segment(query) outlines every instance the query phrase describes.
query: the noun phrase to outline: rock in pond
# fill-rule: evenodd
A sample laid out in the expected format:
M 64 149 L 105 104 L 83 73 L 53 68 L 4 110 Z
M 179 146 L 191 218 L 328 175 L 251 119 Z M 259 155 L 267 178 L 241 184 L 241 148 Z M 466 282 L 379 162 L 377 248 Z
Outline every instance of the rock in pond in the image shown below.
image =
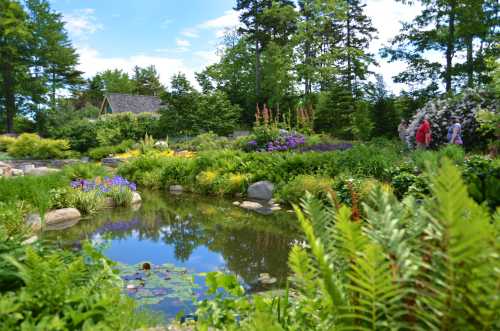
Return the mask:
M 268 207 L 263 206 L 261 203 L 252 201 L 243 201 L 239 206 L 239 207 L 247 210 L 256 212 L 263 215 L 268 215 L 272 214 L 272 210 Z
M 269 201 L 273 196 L 274 184 L 268 181 L 259 181 L 249 186 L 248 190 L 247 191 L 248 198 L 258 200 Z
M 77 209 L 73 208 L 65 208 L 51 211 L 46 213 L 44 223 L 48 228 L 56 229 L 63 228 L 67 228 L 74 225 L 78 222 L 81 217 L 80 213 Z M 33 231 L 37 231 L 41 230 L 42 226 L 42 222 L 41 218 L 39 214 L 29 214 L 26 219 L 27 224 L 31 227 Z
M 60 209 L 48 212 L 45 216 L 45 221 L 47 225 L 53 225 L 82 218 L 81 217 L 81 213 L 75 208 L 62 208 L 64 209 Z
M 133 192 L 133 194 L 131 204 L 133 205 L 138 204 L 142 202 L 142 199 L 140 194 L 136 192 Z
M 172 185 L 169 187 L 169 191 L 172 193 L 182 193 L 184 190 L 183 186 L 179 185 Z
M 42 176 L 61 171 L 58 169 L 51 168 L 45 167 L 39 167 L 37 168 L 28 168 L 24 170 L 24 173 L 25 175 Z

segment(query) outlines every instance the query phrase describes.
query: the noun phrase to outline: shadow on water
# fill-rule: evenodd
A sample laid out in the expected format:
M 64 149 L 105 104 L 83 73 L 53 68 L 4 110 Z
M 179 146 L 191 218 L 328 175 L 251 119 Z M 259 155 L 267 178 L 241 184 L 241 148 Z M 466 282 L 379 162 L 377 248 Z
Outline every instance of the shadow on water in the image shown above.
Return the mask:
M 276 287 L 284 286 L 288 272 L 288 254 L 294 242 L 298 239 L 295 219 L 292 213 L 281 212 L 268 216 L 263 216 L 248 212 L 232 205 L 229 200 L 188 195 L 169 195 L 162 192 L 142 192 L 143 202 L 140 207 L 105 211 L 68 229 L 45 232 L 45 239 L 64 247 L 78 249 L 82 240 L 90 240 L 105 243 L 105 255 L 114 261 L 128 265 L 134 265 L 147 261 L 155 265 L 169 264 L 184 269 L 194 277 L 193 297 L 202 297 L 204 279 L 202 273 L 219 270 L 235 273 L 250 290 L 257 291 L 267 289 L 257 281 L 260 273 L 268 273 L 277 279 Z M 151 308 L 165 313 L 167 317 L 173 317 L 179 310 L 192 311 L 193 307 L 191 302 L 185 298 L 168 297 L 160 302 L 148 303 Z

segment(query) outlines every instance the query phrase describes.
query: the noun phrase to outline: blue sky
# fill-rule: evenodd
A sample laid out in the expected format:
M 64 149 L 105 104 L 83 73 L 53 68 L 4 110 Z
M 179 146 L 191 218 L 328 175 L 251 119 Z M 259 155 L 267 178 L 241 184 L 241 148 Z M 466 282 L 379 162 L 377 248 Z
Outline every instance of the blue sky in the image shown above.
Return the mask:
M 163 83 L 167 84 L 173 74 L 180 71 L 185 73 L 194 82 L 194 73 L 201 70 L 207 65 L 218 60 L 216 50 L 225 29 L 238 25 L 238 13 L 232 10 L 236 0 L 50 0 L 53 9 L 62 13 L 70 36 L 80 56 L 80 69 L 88 77 L 102 70 L 118 68 L 130 72 L 135 65 L 144 66 L 155 64 Z M 371 48 L 374 53 L 400 29 L 399 21 L 411 19 L 417 12 L 415 8 L 410 8 L 392 0 L 367 0 L 367 12 L 372 17 L 374 25 L 379 31 L 379 39 L 373 42 Z M 389 84 L 392 75 L 405 68 L 402 63 L 388 64 L 382 62 L 381 67 L 374 70 L 382 73 Z M 392 89 L 399 90 L 400 86 L 390 84 Z

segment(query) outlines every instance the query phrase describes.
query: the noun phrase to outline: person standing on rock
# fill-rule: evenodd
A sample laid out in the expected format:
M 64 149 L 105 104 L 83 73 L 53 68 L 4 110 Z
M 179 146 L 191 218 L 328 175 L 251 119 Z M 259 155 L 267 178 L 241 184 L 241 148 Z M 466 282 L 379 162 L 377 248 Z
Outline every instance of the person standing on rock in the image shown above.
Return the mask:
M 429 147 L 431 140 L 431 129 L 430 124 L 428 119 L 428 115 L 424 115 L 424 119 L 419 127 L 416 132 L 416 136 L 417 148 L 422 149 L 426 149 Z
M 460 122 L 460 118 L 458 116 L 454 116 L 452 117 L 453 123 L 448 129 L 447 135 L 447 139 L 449 144 L 463 145 L 463 142 L 461 134 L 461 130 L 462 130 Z

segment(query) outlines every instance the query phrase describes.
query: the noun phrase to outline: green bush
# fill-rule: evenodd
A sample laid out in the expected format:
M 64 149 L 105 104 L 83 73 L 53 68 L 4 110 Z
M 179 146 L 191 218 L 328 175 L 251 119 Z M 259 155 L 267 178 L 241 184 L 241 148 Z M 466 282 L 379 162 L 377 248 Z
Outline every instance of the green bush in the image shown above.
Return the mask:
M 126 152 L 131 149 L 134 145 L 135 144 L 133 140 L 124 140 L 126 141 L 122 141 L 120 144 L 113 146 L 103 146 L 91 149 L 88 154 L 94 160 L 101 160 L 101 159 L 113 154 L 122 153 Z
M 86 192 L 81 190 L 68 190 L 67 193 L 66 200 L 69 205 L 65 207 L 70 207 L 78 209 L 83 215 L 88 215 L 96 213 L 100 209 L 104 206 L 104 195 L 98 190 L 91 190 Z
M 214 133 L 208 132 L 209 133 L 204 133 L 197 136 L 184 142 L 176 144 L 176 147 L 187 150 L 196 151 L 201 151 L 218 150 L 230 147 L 231 145 L 228 139 L 224 137 L 220 137 Z
M 6 152 L 11 145 L 16 142 L 16 138 L 9 136 L 4 135 L 0 135 L 0 152 Z
M 63 139 L 59 140 L 47 139 L 40 138 L 38 135 L 26 133 L 19 136 L 8 148 L 8 154 L 16 158 L 39 159 L 57 159 L 66 158 L 70 156 L 69 150 L 70 146 L 68 141 Z
M 65 177 L 70 181 L 80 179 L 93 179 L 97 177 L 103 177 L 111 175 L 108 170 L 100 164 L 92 163 L 77 163 L 75 164 L 69 165 L 63 168 L 62 171 Z
M 319 197 L 325 196 L 328 192 L 332 190 L 334 180 L 328 177 L 309 175 L 299 175 L 287 183 L 280 189 L 279 194 L 280 198 L 286 201 L 293 202 L 297 202 L 308 192 L 314 196 Z
M 46 205 L 50 205 L 50 198 L 48 194 L 51 190 L 66 187 L 69 185 L 69 181 L 61 173 L 57 173 L 46 176 L 28 176 L 8 178 L 0 178 L 0 202 L 15 203 L 25 201 L 29 206 L 37 208 L 41 204 Z
M 470 195 L 479 203 L 485 203 L 493 210 L 499 206 L 500 206 L 500 159 L 491 159 L 479 156 L 474 156 L 465 161 L 463 168 L 463 174 L 465 182 L 468 184 L 468 190 Z
M 127 187 L 117 186 L 113 186 L 110 190 L 106 195 L 112 199 L 115 206 L 123 207 L 126 206 L 130 206 L 132 202 L 133 196 L 133 192 Z

